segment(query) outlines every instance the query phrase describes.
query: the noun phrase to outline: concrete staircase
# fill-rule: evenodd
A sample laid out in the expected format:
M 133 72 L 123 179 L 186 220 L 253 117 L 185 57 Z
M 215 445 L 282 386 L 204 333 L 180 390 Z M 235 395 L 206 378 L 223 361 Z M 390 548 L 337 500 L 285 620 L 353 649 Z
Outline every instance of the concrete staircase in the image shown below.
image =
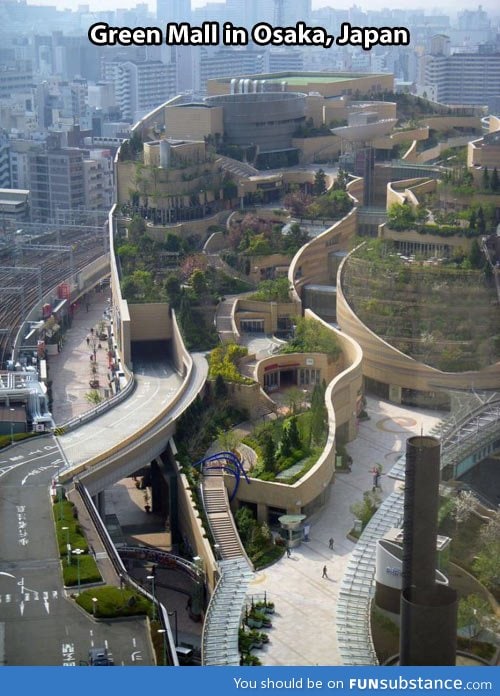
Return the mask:
M 234 302 L 234 298 L 228 298 L 219 303 L 216 314 L 216 328 L 220 338 L 223 343 L 235 342 L 235 336 L 233 332 L 231 317 L 231 313 Z
M 218 548 L 218 555 L 221 560 L 226 560 L 240 558 L 247 558 L 234 523 L 227 496 L 227 492 L 224 484 L 222 472 L 214 471 L 210 475 L 204 476 L 202 485 L 204 506 L 212 533 Z

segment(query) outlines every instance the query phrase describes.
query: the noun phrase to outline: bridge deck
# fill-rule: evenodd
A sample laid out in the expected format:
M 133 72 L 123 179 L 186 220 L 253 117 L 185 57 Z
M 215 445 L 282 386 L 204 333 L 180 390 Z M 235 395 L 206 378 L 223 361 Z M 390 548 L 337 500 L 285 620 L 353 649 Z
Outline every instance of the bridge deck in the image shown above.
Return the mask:
M 136 365 L 135 375 L 137 386 L 132 398 L 126 400 L 94 421 L 60 437 L 60 444 L 71 466 L 76 466 L 102 453 L 106 449 L 110 450 L 132 435 L 134 431 L 139 431 L 155 418 L 161 410 L 165 408 L 180 388 L 182 381 L 171 365 L 155 363 Z

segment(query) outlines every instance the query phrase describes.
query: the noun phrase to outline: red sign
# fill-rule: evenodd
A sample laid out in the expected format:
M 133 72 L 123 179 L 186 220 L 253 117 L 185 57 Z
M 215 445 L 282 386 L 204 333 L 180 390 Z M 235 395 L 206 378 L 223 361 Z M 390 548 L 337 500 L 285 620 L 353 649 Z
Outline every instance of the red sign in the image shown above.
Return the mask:
M 69 299 L 70 297 L 70 285 L 67 283 L 61 283 L 58 287 L 58 298 L 61 299 Z

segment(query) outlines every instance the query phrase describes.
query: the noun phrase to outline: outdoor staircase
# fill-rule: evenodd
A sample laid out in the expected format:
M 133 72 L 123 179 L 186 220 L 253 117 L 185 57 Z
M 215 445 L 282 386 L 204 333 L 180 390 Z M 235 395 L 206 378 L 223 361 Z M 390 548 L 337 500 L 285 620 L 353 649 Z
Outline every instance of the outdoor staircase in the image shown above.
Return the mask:
M 231 316 L 232 309 L 234 302 L 234 298 L 229 298 L 222 301 L 218 306 L 216 314 L 216 325 L 217 331 L 222 342 L 223 343 L 235 342 L 235 338 L 232 325 Z
M 215 542 L 218 546 L 218 555 L 221 560 L 226 560 L 246 557 L 245 553 L 235 526 L 227 497 L 227 492 L 224 483 L 222 471 L 213 470 L 210 474 L 203 477 L 202 491 L 205 510 Z

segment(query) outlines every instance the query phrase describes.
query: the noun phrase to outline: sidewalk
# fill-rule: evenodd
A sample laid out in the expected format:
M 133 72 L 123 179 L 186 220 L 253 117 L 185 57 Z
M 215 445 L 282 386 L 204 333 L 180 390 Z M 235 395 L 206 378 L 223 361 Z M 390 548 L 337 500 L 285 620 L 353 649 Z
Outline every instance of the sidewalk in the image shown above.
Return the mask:
M 113 566 L 85 506 L 76 490 L 73 488 L 66 493 L 68 500 L 74 504 L 78 513 L 78 522 L 89 546 L 89 550 L 94 552 L 95 559 L 103 580 L 105 584 L 119 586 L 120 584 L 120 579 Z
M 283 557 L 277 564 L 256 573 L 248 594 L 266 592 L 270 600 L 275 602 L 276 612 L 273 617 L 273 627 L 269 632 L 270 642 L 258 654 L 264 665 L 298 666 L 313 665 L 340 665 L 336 627 L 336 605 L 340 585 L 351 553 L 356 545 L 346 537 L 353 525 L 354 518 L 350 510 L 352 503 L 361 500 L 364 492 L 372 489 L 372 466 L 382 463 L 383 469 L 381 494 L 383 499 L 393 491 L 395 482 L 386 476 L 397 458 L 405 450 L 407 438 L 421 432 L 428 433 L 431 427 L 440 420 L 442 414 L 416 409 L 409 409 L 368 398 L 367 409 L 370 420 L 361 423 L 357 439 L 346 447 L 353 460 L 352 473 L 337 473 L 330 487 L 330 500 L 308 519 L 310 526 L 309 541 L 292 550 L 291 558 Z M 329 578 L 322 578 L 322 569 L 326 565 Z M 334 550 L 328 549 L 331 536 L 334 540 Z
M 84 396 L 91 391 L 89 381 L 92 375 L 90 357 L 93 353 L 93 346 L 86 341 L 92 327 L 96 333 L 97 324 L 103 319 L 103 311 L 109 307 L 109 288 L 99 292 L 88 292 L 88 312 L 86 308 L 86 302 L 82 300 L 74 314 L 71 327 L 65 334 L 63 347 L 61 352 L 48 358 L 48 364 L 52 386 L 53 404 L 52 406 L 54 420 L 58 425 L 95 407 Z M 99 341 L 96 340 L 96 356 L 97 372 L 95 376 L 99 379 L 101 397 L 104 393 L 104 388 L 108 389 L 108 349 L 106 341 L 101 341 L 99 350 Z

